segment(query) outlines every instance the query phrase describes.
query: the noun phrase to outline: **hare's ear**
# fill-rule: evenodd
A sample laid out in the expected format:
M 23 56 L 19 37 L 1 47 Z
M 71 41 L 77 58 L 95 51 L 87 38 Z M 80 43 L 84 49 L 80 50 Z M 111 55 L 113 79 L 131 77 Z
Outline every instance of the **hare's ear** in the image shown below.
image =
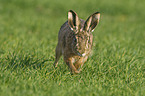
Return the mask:
M 72 30 L 76 30 L 77 32 L 80 28 L 80 21 L 78 16 L 77 13 L 71 10 L 68 12 L 68 23 L 71 29 Z
M 99 22 L 100 17 L 100 13 L 98 12 L 95 13 L 89 16 L 87 20 L 85 22 L 83 31 L 84 30 L 88 32 L 90 32 L 94 31 L 95 28 Z

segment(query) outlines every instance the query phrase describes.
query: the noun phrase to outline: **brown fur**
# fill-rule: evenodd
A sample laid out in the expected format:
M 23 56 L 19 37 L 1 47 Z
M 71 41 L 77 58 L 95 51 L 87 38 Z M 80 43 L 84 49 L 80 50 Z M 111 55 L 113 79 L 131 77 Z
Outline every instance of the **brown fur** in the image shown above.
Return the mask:
M 90 53 L 92 47 L 93 37 L 92 33 L 90 32 L 94 30 L 94 29 L 98 23 L 99 22 L 100 14 L 101 13 L 97 12 L 93 14 L 85 21 L 81 19 L 79 19 L 77 15 L 74 11 L 70 10 L 68 13 L 68 21 L 66 21 L 61 27 L 58 36 L 58 43 L 56 49 L 56 56 L 54 64 L 55 67 L 57 67 L 58 61 L 61 55 L 63 55 L 65 63 L 67 64 L 70 69 L 72 73 L 79 73 L 80 71 L 80 69 L 87 60 Z

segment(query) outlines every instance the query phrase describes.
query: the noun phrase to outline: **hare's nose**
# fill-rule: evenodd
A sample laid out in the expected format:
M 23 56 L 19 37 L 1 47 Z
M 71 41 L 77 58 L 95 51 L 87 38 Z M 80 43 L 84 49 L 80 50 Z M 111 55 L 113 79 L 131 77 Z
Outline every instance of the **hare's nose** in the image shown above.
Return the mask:
M 82 56 L 83 57 L 87 54 L 85 53 L 83 53 Z

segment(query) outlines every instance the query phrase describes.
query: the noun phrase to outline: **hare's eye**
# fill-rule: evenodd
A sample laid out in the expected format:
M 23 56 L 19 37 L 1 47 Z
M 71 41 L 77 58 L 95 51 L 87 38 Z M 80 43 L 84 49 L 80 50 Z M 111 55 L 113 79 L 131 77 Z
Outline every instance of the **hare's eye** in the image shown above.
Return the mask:
M 87 41 L 90 42 L 90 39 Z
M 88 42 L 90 42 L 90 36 L 88 39 Z
M 75 38 L 72 39 L 74 40 L 72 41 L 77 42 L 77 39 Z

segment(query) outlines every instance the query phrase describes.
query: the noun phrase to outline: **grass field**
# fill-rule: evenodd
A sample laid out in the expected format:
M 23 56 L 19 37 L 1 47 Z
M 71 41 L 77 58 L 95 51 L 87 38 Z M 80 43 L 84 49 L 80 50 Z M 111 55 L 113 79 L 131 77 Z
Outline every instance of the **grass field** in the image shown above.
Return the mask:
M 145 0 L 69 0 L 71 1 L 65 0 L 0 0 L 0 96 L 106 96 L 143 96 L 145 93 L 145 11 L 144 13 L 145 5 Z M 75 10 L 78 14 L 80 18 L 85 19 L 91 14 L 97 11 L 101 12 L 101 18 L 99 24 L 93 33 L 94 36 L 93 49 L 92 53 L 88 60 L 83 67 L 82 72 L 77 75 L 71 75 L 67 66 L 64 62 L 62 58 L 59 62 L 58 68 L 54 70 L 53 65 L 54 59 L 58 33 L 60 27 L 67 19 L 67 12 L 71 9 Z

